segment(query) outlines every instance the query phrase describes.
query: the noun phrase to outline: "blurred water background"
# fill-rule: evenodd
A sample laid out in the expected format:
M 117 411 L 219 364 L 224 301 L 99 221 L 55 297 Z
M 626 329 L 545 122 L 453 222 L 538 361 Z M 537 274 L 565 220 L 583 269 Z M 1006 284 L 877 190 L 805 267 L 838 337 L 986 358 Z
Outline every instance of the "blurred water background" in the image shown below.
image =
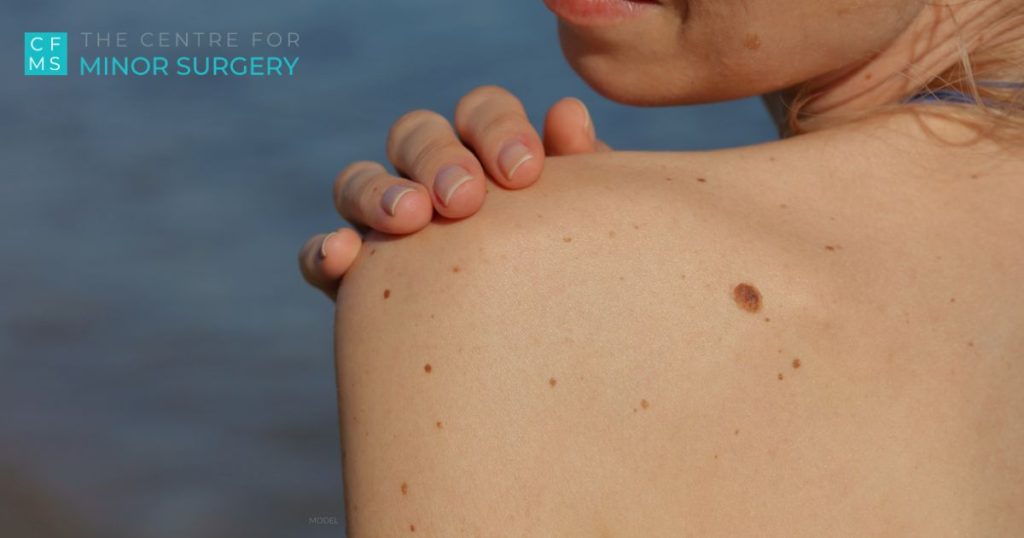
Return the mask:
M 501 84 L 522 98 L 536 125 L 557 98 L 576 94 L 589 104 L 600 135 L 618 149 L 701 149 L 745 144 L 774 138 L 774 130 L 757 100 L 671 110 L 627 108 L 600 99 L 573 75 L 559 53 L 554 21 L 539 0 L 295 0 L 289 1 L 3 0 L 0 83 L 0 535 L 7 537 L 221 537 L 342 536 L 343 511 L 331 346 L 332 306 L 300 281 L 294 253 L 307 236 L 339 225 L 329 194 L 334 173 L 354 159 L 383 159 L 385 134 L 398 115 L 418 107 L 451 114 L 459 96 L 480 84 Z M 295 78 L 141 78 L 23 77 L 22 32 L 66 31 L 70 34 L 72 71 L 77 71 L 77 32 L 212 31 L 300 31 L 300 64 Z M 195 50 L 168 54 L 215 54 L 219 51 Z

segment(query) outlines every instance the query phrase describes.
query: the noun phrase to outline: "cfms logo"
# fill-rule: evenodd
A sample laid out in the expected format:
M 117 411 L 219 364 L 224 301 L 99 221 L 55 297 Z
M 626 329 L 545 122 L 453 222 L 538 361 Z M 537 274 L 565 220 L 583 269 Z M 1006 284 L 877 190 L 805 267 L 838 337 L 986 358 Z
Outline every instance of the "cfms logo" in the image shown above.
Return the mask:
M 24 59 L 24 76 L 67 76 L 67 33 L 57 32 L 27 32 L 23 35 L 25 40 Z

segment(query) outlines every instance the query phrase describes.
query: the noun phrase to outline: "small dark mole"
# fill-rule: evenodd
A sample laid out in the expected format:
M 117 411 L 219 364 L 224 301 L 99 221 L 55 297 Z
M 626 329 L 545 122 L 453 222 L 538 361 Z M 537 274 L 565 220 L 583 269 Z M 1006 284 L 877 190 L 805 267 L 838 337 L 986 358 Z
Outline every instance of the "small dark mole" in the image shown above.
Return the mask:
M 548 382 L 551 387 L 553 388 L 557 385 L 557 381 L 554 377 L 550 378 Z
M 400 487 L 400 492 L 401 490 L 402 495 L 407 495 L 408 490 L 408 486 L 406 482 L 403 482 Z
M 864 75 L 864 80 L 870 80 L 873 78 L 873 74 L 869 72 Z
M 734 435 L 738 435 L 740 431 L 741 430 L 737 429 L 734 431 Z
M 372 248 L 369 254 L 371 256 L 372 256 L 376 253 L 376 249 L 374 248 L 373 250 Z
M 666 177 L 665 180 L 670 182 L 673 181 L 674 178 L 670 177 Z
M 827 245 L 823 248 L 826 250 L 832 252 L 834 252 L 837 248 L 836 246 L 828 245 Z
M 801 367 L 801 360 L 798 358 L 794 358 L 792 362 L 792 368 L 797 369 Z
M 753 313 L 758 312 L 761 307 L 761 295 L 757 288 L 752 285 L 745 283 L 741 283 L 734 288 L 734 300 L 739 307 L 748 312 Z
M 973 179 L 978 179 L 979 177 L 979 175 L 977 174 L 971 174 L 970 178 Z
M 747 49 L 752 50 L 758 50 L 761 46 L 761 40 L 757 34 L 747 34 L 744 40 L 744 45 Z
M 783 379 L 783 375 L 780 371 L 777 376 L 778 380 L 782 381 Z
M 452 271 L 453 273 L 457 273 L 461 271 L 461 269 L 459 265 L 456 265 L 452 267 Z
M 647 409 L 650 407 L 650 403 L 645 399 L 642 399 L 641 402 L 641 407 L 646 410 Z
M 572 238 L 569 236 L 565 236 L 564 238 L 563 236 L 563 241 L 567 243 L 572 242 Z
M 779 204 L 779 208 L 783 209 L 787 209 L 788 207 L 788 205 L 784 203 L 783 204 Z
M 955 298 L 951 298 L 949 302 L 951 303 L 955 303 L 956 301 L 956 299 Z
M 409 528 L 411 532 L 415 532 L 416 529 L 414 524 L 410 524 L 410 526 Z
M 769 161 L 772 162 L 776 162 L 776 158 L 773 156 L 769 156 Z
M 431 314 L 430 317 L 430 319 L 435 319 L 435 314 Z
M 424 372 L 428 374 L 432 372 L 432 365 L 428 363 L 424 365 Z
M 383 295 L 384 299 L 388 299 L 390 297 L 391 293 L 390 289 L 385 289 L 383 293 Z
M 624 279 L 624 276 L 620 276 L 619 279 L 620 281 L 624 281 L 625 277 Z
M 781 354 L 783 350 L 781 348 L 776 351 L 778 352 L 776 353 Z
M 443 422 L 441 421 L 437 421 L 436 424 L 436 428 L 439 429 L 443 429 Z
M 766 322 L 771 322 L 771 318 L 769 317 L 765 317 L 764 320 Z
M 707 182 L 706 178 L 701 177 L 697 177 L 699 178 L 696 178 L 696 181 L 701 183 L 705 183 Z
M 974 347 L 974 343 L 973 341 L 969 341 L 967 345 L 970 347 Z
M 718 457 L 718 454 L 715 454 L 714 456 L 714 460 L 715 458 L 717 461 Z
M 633 412 L 636 413 L 638 412 L 638 409 L 637 408 L 633 408 Z
M 638 230 L 640 229 L 640 225 L 636 224 L 633 224 L 633 228 L 636 230 Z
M 608 234 L 609 238 L 613 238 L 616 237 L 616 232 L 614 231 L 609 231 Z

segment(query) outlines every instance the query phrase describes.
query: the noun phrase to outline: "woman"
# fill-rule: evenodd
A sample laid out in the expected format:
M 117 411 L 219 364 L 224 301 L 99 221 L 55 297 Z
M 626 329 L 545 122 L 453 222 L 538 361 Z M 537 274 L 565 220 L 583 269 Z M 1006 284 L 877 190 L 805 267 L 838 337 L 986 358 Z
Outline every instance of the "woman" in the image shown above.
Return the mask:
M 300 256 L 307 279 L 332 294 L 344 272 L 337 314 L 337 358 L 347 515 L 352 537 L 417 533 L 438 536 L 1024 536 L 1024 249 L 1024 87 L 1024 0 L 977 0 L 939 4 L 910 0 L 790 0 L 706 1 L 550 0 L 569 62 L 599 92 L 617 101 L 648 105 L 691 103 L 763 94 L 788 137 L 776 143 L 697 154 L 604 152 L 580 103 L 564 99 L 549 112 L 543 146 L 513 96 L 492 87 L 472 92 L 459 105 L 453 130 L 442 117 L 423 111 L 404 116 L 391 131 L 387 155 L 406 180 L 373 163 L 352 164 L 338 178 L 335 197 L 343 217 L 374 230 L 362 245 L 351 230 L 310 239 Z

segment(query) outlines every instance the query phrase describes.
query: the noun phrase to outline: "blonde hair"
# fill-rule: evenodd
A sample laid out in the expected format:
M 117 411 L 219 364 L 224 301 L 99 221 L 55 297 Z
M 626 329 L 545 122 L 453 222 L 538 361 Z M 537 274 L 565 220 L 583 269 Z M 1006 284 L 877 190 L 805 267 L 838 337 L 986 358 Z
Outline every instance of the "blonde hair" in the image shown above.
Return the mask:
M 942 94 L 951 92 L 968 97 L 969 101 L 948 111 L 957 114 L 959 120 L 966 122 L 988 135 L 998 138 L 1018 140 L 1024 139 L 1024 41 L 1018 41 L 983 50 L 970 52 L 966 44 L 961 42 L 959 48 L 959 61 L 912 92 L 907 98 L 919 95 L 930 96 L 938 99 Z M 781 126 L 786 134 L 793 135 L 817 130 L 834 123 L 830 118 L 804 113 L 805 106 L 816 98 L 816 93 L 801 87 L 792 97 L 784 116 L 785 125 Z M 857 115 L 862 116 L 872 113 L 901 110 L 906 106 L 917 106 L 913 103 L 904 103 L 891 105 Z

